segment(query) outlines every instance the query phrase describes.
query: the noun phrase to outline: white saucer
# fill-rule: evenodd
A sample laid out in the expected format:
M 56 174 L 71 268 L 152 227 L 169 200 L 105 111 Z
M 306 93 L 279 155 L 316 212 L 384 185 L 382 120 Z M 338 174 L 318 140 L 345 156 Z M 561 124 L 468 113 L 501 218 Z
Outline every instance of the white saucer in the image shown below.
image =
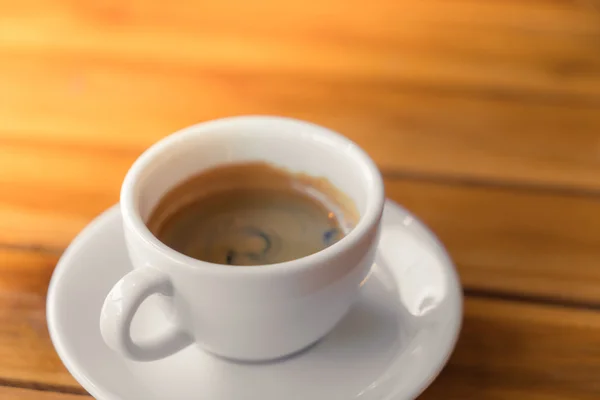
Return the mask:
M 100 400 L 181 400 L 196 399 L 219 400 L 395 400 L 414 399 L 432 382 L 446 362 L 454 346 L 460 329 L 462 314 L 462 293 L 456 272 L 446 252 L 432 233 L 412 215 L 394 203 L 387 201 L 385 208 L 379 253 L 370 277 L 362 289 L 361 299 L 334 331 L 314 346 L 299 354 L 278 362 L 255 364 L 239 364 L 212 356 L 194 346 L 166 359 L 148 363 L 136 363 L 121 358 L 104 344 L 99 331 L 99 314 L 104 298 L 113 284 L 131 268 L 124 243 L 119 209 L 115 206 L 96 218 L 71 244 L 56 267 L 48 292 L 47 315 L 50 334 L 56 350 L 67 368 L 89 393 Z M 150 315 L 151 304 L 144 304 L 134 322 L 133 335 L 141 335 L 162 323 L 161 315 Z

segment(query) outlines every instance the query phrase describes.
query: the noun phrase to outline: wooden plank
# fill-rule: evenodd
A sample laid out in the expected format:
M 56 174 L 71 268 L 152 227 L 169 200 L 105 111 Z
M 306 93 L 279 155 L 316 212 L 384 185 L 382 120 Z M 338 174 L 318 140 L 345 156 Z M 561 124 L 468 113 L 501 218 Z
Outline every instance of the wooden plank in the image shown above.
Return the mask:
M 15 245 L 53 247 L 62 249 L 89 220 L 108 206 L 117 202 L 120 182 L 133 158 L 112 157 L 104 153 L 92 150 L 84 151 L 79 150 L 59 151 L 43 148 L 31 151 L 20 147 L 10 146 L 1 146 L 0 151 L 0 212 L 0 243 Z
M 43 152 L 48 152 L 47 157 L 57 157 L 64 152 L 91 154 L 93 158 L 107 157 L 106 168 L 111 168 L 111 162 L 121 156 L 127 164 L 146 147 L 171 132 L 199 121 L 237 114 L 278 114 L 311 120 L 339 130 L 366 149 L 383 169 L 429 175 L 437 175 L 479 180 L 507 181 L 600 191 L 600 159 L 597 154 L 600 137 L 600 115 L 595 104 L 543 103 L 416 90 L 394 84 L 362 83 L 349 78 L 305 77 L 296 75 L 198 70 L 192 66 L 164 66 L 119 60 L 106 61 L 82 56 L 38 55 L 4 58 L 0 64 L 0 150 L 3 154 L 0 162 L 10 170 L 14 161 L 17 168 L 26 164 L 17 157 L 43 161 Z
M 55 389 L 65 388 L 80 387 L 67 371 L 56 354 L 48 334 L 45 315 L 45 296 L 49 280 L 57 259 L 56 255 L 7 250 L 0 250 L 0 360 L 0 381 L 9 382 L 15 381 L 21 385 L 47 385 Z
M 600 255 L 600 198 L 547 192 L 403 180 L 389 178 L 387 182 L 387 195 L 414 212 L 433 228 L 447 246 L 458 265 L 464 283 L 469 288 L 556 298 L 564 300 L 600 303 L 600 270 L 596 267 Z M 100 148 L 72 147 L 49 147 L 29 145 L 4 145 L 0 150 L 0 243 L 16 246 L 35 246 L 63 250 L 77 233 L 96 215 L 118 201 L 120 183 L 127 169 L 137 154 L 130 152 L 121 153 Z
M 500 188 L 456 185 L 413 181 L 388 180 L 386 187 L 388 196 L 411 210 L 433 229 L 447 247 L 458 266 L 463 284 L 468 288 L 551 298 L 600 304 L 600 270 L 597 263 L 600 258 L 600 198 L 573 195 Z
M 600 28 L 593 4 L 581 1 L 523 1 L 432 0 L 415 2 L 407 0 L 384 0 L 367 4 L 358 1 L 330 0 L 304 4 L 290 4 L 271 0 L 250 3 L 238 0 L 193 2 L 182 0 L 170 2 L 169 9 L 139 1 L 115 1 L 91 2 L 32 0 L 17 3 L 4 0 L 0 3 L 1 15 L 0 47 L 9 52 L 43 51 L 58 54 L 85 54 L 98 58 L 122 58 L 153 63 L 180 62 L 200 68 L 273 72 L 301 72 L 305 74 L 352 78 L 356 80 L 401 81 L 424 85 L 507 91 L 533 90 L 537 92 L 596 96 L 600 92 L 598 38 Z
M 567 399 L 592 400 L 600 397 L 600 334 L 600 314 L 596 311 L 567 309 L 522 303 L 516 303 L 487 299 L 467 298 L 465 305 L 465 319 L 460 339 L 449 364 L 429 389 L 421 396 L 422 400 L 436 399 L 461 400 L 467 399 L 510 400 L 518 399 L 551 400 Z
M 538 400 L 555 400 L 560 398 L 591 399 L 600 395 L 600 351 L 600 312 L 512 302 L 490 299 L 467 298 L 465 306 L 465 318 L 462 335 L 449 365 L 423 399 L 499 399 L 530 398 Z M 78 390 L 78 385 L 62 366 L 49 341 L 44 314 L 44 299 L 47 282 L 56 260 L 55 255 L 5 250 L 1 250 L 0 256 L 0 355 L 3 361 L 0 365 L 0 381 L 20 382 L 58 388 L 65 392 Z M 8 390 L 0 388 L 0 398 Z
M 0 387 L 0 398 L 10 400 L 82 400 L 91 399 L 91 396 L 75 394 L 61 393 L 28 389 L 5 387 Z

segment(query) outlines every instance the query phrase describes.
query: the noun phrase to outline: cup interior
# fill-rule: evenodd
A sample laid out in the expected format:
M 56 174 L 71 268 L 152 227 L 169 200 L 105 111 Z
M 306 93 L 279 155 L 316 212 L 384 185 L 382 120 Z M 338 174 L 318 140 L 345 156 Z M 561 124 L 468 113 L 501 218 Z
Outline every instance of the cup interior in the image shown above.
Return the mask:
M 134 164 L 126 176 L 121 193 L 121 202 L 133 215 L 145 222 L 164 195 L 171 189 L 183 181 L 205 170 L 222 165 L 256 161 L 263 161 L 292 172 L 298 172 L 327 179 L 354 202 L 360 216 L 356 229 L 368 219 L 376 219 L 383 206 L 383 186 L 380 174 L 375 164 L 364 151 L 353 142 L 343 136 L 325 128 L 306 122 L 280 117 L 258 117 L 250 116 L 229 118 L 198 124 L 175 133 L 158 142 L 146 151 Z

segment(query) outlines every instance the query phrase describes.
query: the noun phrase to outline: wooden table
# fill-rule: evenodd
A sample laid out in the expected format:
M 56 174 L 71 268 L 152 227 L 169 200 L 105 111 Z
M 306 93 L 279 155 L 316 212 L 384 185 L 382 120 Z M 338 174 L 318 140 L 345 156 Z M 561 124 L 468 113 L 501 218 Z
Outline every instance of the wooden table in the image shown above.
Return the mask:
M 341 131 L 366 149 L 378 163 L 386 179 L 387 194 L 423 218 L 445 242 L 457 264 L 466 292 L 464 328 L 452 360 L 422 399 L 520 399 L 543 400 L 600 398 L 600 2 L 596 0 L 326 0 L 312 1 L 172 0 L 168 2 L 137 0 L 0 0 L 0 399 L 76 400 L 87 396 L 61 364 L 48 337 L 44 309 L 47 284 L 59 256 L 76 234 L 96 215 L 117 201 L 120 183 L 128 167 L 143 149 L 163 136 L 195 122 L 235 114 L 278 114 L 312 120 Z

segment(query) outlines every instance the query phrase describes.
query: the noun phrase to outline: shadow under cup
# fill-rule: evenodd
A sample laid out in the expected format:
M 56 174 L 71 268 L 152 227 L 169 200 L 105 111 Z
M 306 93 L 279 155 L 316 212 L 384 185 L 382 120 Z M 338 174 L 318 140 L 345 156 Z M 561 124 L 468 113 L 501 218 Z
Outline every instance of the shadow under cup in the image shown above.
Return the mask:
M 364 151 L 348 139 L 334 132 L 310 123 L 279 117 L 233 117 L 192 126 L 167 137 L 150 148 L 136 161 L 125 178 L 121 193 L 121 203 L 127 246 L 134 268 L 154 267 L 168 275 L 175 291 L 170 300 L 163 300 L 163 309 L 177 325 L 205 350 L 230 359 L 253 361 L 276 359 L 301 350 L 324 336 L 340 321 L 357 298 L 360 284 L 368 274 L 375 256 L 384 201 L 383 183 L 377 167 Z M 145 223 L 163 196 L 180 183 L 208 169 L 224 165 L 263 162 L 288 171 L 326 179 L 353 201 L 360 216 L 357 225 L 339 241 L 316 253 L 290 261 L 266 265 L 229 268 L 188 257 L 169 248 L 152 235 Z

